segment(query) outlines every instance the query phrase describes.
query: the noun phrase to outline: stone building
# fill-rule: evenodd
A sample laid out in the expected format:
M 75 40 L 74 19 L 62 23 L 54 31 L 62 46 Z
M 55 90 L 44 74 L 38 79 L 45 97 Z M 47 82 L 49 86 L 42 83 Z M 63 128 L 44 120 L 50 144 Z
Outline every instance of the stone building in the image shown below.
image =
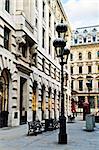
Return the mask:
M 79 112 L 83 110 L 81 109 L 84 101 L 89 101 L 90 103 L 91 111 L 98 111 L 99 109 L 99 25 L 95 25 L 97 26 L 90 26 L 86 27 L 78 28 L 74 31 L 73 32 L 72 36 L 71 53 L 70 57 L 71 61 L 71 74 L 72 82 L 71 80 L 72 94 L 73 98 L 78 102 L 78 110 Z M 90 84 L 90 89 L 88 90 L 87 84 L 89 80 Z
M 69 46 L 70 40 L 70 35 L 71 31 L 69 23 L 60 1 L 61 0 L 1 0 L 0 3 L 0 127 L 7 126 L 16 126 L 27 122 L 28 121 L 37 119 L 42 120 L 48 118 L 54 118 L 59 119 L 60 105 L 60 66 L 59 61 L 56 57 L 55 51 L 53 45 L 53 41 L 57 36 L 55 29 L 56 24 L 62 21 L 68 24 L 68 32 L 67 43 Z M 66 102 L 65 108 L 68 109 L 65 111 L 70 111 L 70 98 L 71 94 L 70 89 L 70 84 L 68 80 L 66 80 L 65 96 Z M 68 79 L 71 78 L 67 70 L 68 66 L 65 70 L 68 75 Z

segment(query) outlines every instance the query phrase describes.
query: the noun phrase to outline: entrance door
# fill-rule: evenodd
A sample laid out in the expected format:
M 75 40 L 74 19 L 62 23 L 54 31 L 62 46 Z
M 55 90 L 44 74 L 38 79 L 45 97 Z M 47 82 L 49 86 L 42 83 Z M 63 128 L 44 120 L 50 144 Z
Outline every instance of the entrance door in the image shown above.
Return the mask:
M 4 127 L 8 126 L 8 74 L 7 70 L 3 70 L 3 71 L 0 77 L 0 127 Z
M 27 108 L 27 80 L 25 78 L 21 77 L 20 80 L 20 124 L 25 124 L 27 121 L 27 110 L 26 112 Z

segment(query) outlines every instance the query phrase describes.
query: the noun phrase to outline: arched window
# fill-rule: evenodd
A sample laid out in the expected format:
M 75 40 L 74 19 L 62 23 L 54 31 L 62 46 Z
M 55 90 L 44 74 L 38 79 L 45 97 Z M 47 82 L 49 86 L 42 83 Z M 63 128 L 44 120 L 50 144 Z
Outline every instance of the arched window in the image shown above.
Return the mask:
M 88 52 L 88 59 L 91 59 L 91 52 Z
M 97 51 L 97 57 L 99 60 L 99 51 Z
M 73 54 L 71 52 L 70 56 L 70 60 L 73 61 Z
M 80 51 L 79 56 L 79 60 L 82 60 L 82 53 Z

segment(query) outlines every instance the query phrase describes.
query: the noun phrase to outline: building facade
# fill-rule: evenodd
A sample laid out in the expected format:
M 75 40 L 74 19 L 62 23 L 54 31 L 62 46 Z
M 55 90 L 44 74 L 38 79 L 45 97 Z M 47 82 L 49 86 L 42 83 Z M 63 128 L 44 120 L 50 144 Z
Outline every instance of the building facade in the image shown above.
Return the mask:
M 99 110 L 99 25 L 95 26 L 92 26 L 80 28 L 78 28 L 74 31 L 73 32 L 72 36 L 71 57 L 70 55 L 71 63 L 71 77 L 72 79 L 71 84 L 72 92 L 72 96 L 78 103 L 78 110 L 79 112 L 82 111 L 83 103 L 89 101 L 90 103 L 90 105 L 91 111 L 96 112 Z M 90 89 L 88 89 L 87 84 L 88 80 L 90 83 Z
M 60 1 L 61 0 L 19 0 L 21 1 L 13 0 L 15 1 L 9 0 L 1 0 L 0 3 L 0 64 L 0 127 L 7 126 L 16 126 L 27 122 L 33 120 L 33 121 L 37 119 L 42 120 L 47 118 L 51 118 L 58 119 L 60 111 L 60 66 L 59 61 L 56 57 L 55 51 L 53 45 L 53 41 L 57 36 L 55 29 L 56 24 L 57 25 L 62 19 L 64 23 L 68 23 L 68 33 L 67 44 L 70 45 L 70 37 L 71 31 L 69 23 Z M 70 98 L 71 94 L 70 89 L 70 84 L 68 80 L 66 80 L 65 89 L 65 97 L 66 101 L 65 110 L 69 112 L 70 110 Z M 68 66 L 65 70 L 68 75 L 68 79 L 70 78 L 69 71 L 68 73 Z

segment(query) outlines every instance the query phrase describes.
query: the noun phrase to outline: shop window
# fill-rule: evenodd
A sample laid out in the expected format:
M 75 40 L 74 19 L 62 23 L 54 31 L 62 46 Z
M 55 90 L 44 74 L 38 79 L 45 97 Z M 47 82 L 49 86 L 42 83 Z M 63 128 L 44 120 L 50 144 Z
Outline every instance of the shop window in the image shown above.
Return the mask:
M 45 94 L 45 85 L 43 84 L 41 88 L 41 104 L 42 116 L 42 120 L 46 119 L 45 118 L 45 113 L 46 107 Z

